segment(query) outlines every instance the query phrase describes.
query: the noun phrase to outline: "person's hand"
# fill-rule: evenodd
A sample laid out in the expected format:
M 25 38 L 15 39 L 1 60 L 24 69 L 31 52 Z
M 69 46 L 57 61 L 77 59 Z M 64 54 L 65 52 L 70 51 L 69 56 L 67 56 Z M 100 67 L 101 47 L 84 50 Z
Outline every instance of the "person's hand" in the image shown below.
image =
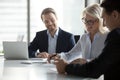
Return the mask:
M 49 54 L 46 52 L 40 52 L 42 53 L 38 53 L 37 58 L 48 58 Z
M 55 54 L 50 54 L 48 57 L 47 61 L 49 62 L 47 63 L 51 63 L 51 60 L 55 60 L 61 57 L 58 55 L 57 54 L 59 53 L 53 53 Z
M 84 64 L 88 61 L 87 60 L 82 58 L 78 58 L 78 59 L 72 61 L 71 64 Z
M 65 74 L 65 68 L 68 63 L 66 62 L 62 59 L 56 59 L 54 63 L 56 66 L 57 70 L 59 74 Z

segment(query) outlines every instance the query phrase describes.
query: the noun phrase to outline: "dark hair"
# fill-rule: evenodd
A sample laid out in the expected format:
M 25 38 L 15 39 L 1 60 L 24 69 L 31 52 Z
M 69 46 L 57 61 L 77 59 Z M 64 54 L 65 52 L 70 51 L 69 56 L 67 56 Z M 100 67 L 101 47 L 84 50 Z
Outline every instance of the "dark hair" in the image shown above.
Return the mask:
M 50 13 L 53 13 L 57 18 L 55 10 L 52 8 L 46 8 L 42 11 L 41 15 L 41 19 L 42 19 L 42 15 Z
M 120 1 L 118 0 L 103 0 L 100 6 L 104 8 L 107 13 L 110 13 L 115 10 L 119 12 L 120 12 Z

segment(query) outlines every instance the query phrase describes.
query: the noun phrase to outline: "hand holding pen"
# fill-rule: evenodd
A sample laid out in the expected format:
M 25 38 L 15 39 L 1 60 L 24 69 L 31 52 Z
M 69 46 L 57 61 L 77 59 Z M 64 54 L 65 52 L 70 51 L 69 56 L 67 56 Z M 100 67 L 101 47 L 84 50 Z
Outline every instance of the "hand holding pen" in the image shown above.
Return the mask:
M 48 59 L 47 59 L 50 64 L 51 62 L 51 60 L 55 60 L 55 59 L 60 57 L 56 52 L 55 54 L 49 55 Z

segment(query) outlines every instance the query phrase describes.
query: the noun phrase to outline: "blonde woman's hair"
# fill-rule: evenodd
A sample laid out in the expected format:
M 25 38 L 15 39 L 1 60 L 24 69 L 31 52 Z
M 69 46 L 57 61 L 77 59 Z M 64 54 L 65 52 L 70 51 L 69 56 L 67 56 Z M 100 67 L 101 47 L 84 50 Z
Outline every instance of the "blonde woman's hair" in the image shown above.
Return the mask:
M 100 4 L 93 4 L 89 6 L 84 9 L 83 14 L 83 15 L 87 14 L 99 20 L 99 31 L 104 34 L 106 31 L 106 30 L 103 25 L 103 21 L 101 17 L 101 9 L 99 5 Z

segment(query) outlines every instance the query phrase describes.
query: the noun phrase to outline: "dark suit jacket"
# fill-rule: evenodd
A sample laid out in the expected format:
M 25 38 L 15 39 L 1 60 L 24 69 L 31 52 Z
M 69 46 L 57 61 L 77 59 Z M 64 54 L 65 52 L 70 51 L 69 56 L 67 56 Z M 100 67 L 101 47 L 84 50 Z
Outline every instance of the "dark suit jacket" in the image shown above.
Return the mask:
M 29 57 L 35 57 L 35 52 L 39 49 L 40 52 L 48 52 L 48 39 L 47 30 L 45 30 L 43 31 L 37 32 L 35 38 L 34 39 L 30 44 L 28 48 L 29 52 Z M 59 29 L 57 42 L 56 47 L 56 53 L 65 52 L 67 52 L 72 49 L 75 44 L 74 36 L 70 33 L 66 32 L 61 29 Z
M 77 64 L 70 64 L 66 66 L 65 71 L 69 74 L 77 75 L 81 77 L 86 77 L 97 78 L 103 74 L 104 76 L 104 80 L 119 80 L 120 78 L 120 28 L 116 28 L 118 29 L 115 29 L 109 33 L 105 42 L 105 46 L 100 56 L 92 61 L 87 63 L 83 65 Z

